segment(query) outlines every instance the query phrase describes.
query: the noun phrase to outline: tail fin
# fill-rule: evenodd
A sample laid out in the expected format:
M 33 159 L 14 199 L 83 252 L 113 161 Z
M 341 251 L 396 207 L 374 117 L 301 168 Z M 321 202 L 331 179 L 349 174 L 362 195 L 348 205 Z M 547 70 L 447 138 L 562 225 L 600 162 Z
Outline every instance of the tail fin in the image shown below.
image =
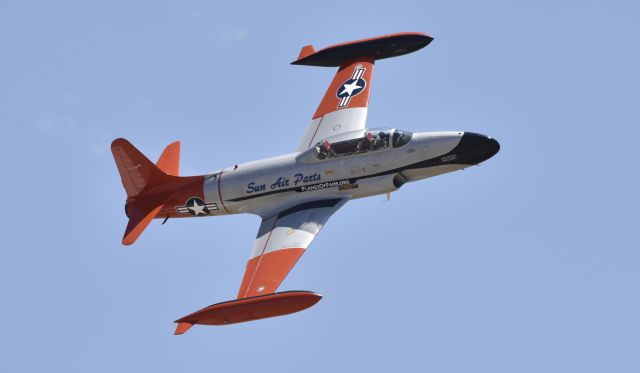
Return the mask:
M 157 167 L 169 175 L 175 176 L 179 176 L 180 147 L 180 141 L 175 141 L 167 146 L 161 155 L 156 163 Z
M 129 221 L 125 231 L 122 243 L 128 245 L 133 244 L 143 231 L 162 208 L 164 203 L 173 196 L 173 192 L 168 188 L 161 188 L 165 190 L 153 191 L 159 187 L 165 186 L 175 178 L 172 174 L 177 175 L 178 171 L 179 151 L 179 142 L 174 142 L 167 147 L 161 156 L 156 166 L 127 140 L 121 138 L 113 141 L 111 147 L 115 162 L 121 177 L 122 183 L 127 195 L 127 203 L 125 208 Z

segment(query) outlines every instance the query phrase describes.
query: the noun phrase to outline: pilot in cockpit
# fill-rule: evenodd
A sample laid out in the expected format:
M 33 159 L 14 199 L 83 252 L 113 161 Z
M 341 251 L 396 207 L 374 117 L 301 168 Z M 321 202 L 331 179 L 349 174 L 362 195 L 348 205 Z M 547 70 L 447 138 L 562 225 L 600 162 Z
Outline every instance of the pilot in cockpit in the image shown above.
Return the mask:
M 316 145 L 316 153 L 318 158 L 321 159 L 326 159 L 328 155 L 335 157 L 337 156 L 336 152 L 332 148 L 330 142 L 326 140 L 324 140 L 320 145 L 320 143 Z
M 316 145 L 315 150 L 316 154 L 319 159 L 326 159 L 327 155 L 327 153 L 323 145 L 319 143 L 317 144 Z
M 373 150 L 383 149 L 388 147 L 389 135 L 387 132 L 383 131 L 379 131 L 377 135 L 376 135 L 371 148 Z
M 367 152 L 371 150 L 373 146 L 374 137 L 372 133 L 368 131 L 367 131 L 363 137 L 361 141 L 358 142 L 357 146 L 356 153 L 362 153 Z
M 338 155 L 332 147 L 330 142 L 328 140 L 324 140 L 322 146 L 325 152 L 325 154 L 329 154 L 333 157 L 337 157 Z

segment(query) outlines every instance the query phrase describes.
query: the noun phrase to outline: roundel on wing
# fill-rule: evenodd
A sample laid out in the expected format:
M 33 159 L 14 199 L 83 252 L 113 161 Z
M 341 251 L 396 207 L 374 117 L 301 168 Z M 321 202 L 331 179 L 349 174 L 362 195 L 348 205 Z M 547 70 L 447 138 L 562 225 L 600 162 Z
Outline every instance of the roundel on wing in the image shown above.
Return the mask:
M 344 82 L 338 89 L 336 94 L 338 98 L 345 98 L 354 96 L 358 94 L 365 89 L 366 85 L 366 81 L 362 78 L 355 79 L 351 78 Z

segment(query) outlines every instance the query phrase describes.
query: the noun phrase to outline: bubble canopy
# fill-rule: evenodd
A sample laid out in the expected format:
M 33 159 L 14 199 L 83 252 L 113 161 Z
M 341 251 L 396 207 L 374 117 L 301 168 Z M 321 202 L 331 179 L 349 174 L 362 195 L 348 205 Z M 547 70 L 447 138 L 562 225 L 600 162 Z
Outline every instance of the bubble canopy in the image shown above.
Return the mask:
M 316 143 L 314 147 L 314 153 L 317 159 L 322 160 L 327 159 L 344 157 L 363 154 L 374 151 L 379 151 L 390 148 L 398 148 L 408 143 L 414 133 L 390 128 L 376 128 L 374 129 L 365 129 L 347 132 L 329 137 Z

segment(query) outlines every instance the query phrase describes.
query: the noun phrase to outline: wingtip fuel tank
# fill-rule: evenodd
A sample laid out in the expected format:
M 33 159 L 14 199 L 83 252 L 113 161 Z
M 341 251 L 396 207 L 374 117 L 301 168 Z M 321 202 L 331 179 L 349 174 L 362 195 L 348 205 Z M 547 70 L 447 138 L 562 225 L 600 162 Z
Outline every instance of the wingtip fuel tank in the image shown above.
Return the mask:
M 207 307 L 174 321 L 178 324 L 174 334 L 179 335 L 184 333 L 194 325 L 226 325 L 267 318 L 275 317 L 290 314 L 304 310 L 316 304 L 323 297 L 319 294 L 308 291 L 288 291 L 284 292 L 274 293 L 218 303 Z

